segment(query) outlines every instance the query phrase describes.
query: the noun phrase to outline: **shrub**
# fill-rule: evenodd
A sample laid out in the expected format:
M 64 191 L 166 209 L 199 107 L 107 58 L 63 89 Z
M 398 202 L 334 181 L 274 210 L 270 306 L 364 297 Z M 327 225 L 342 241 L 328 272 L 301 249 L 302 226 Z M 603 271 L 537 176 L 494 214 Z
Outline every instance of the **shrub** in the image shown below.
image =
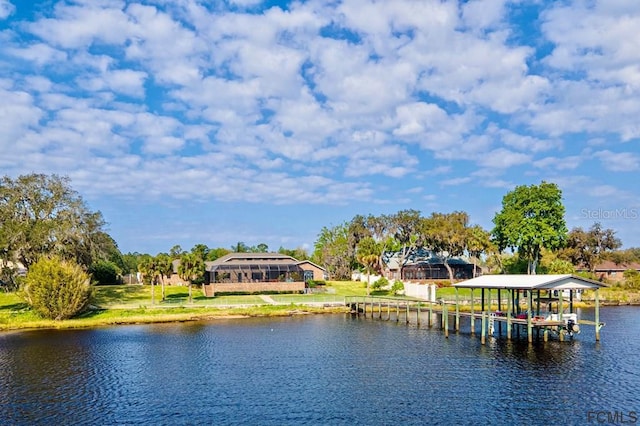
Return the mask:
M 624 288 L 635 290 L 640 289 L 640 272 L 630 269 L 632 270 L 627 270 L 623 272 L 624 280 Z
M 389 283 L 386 277 L 382 277 L 377 280 L 371 284 L 371 287 L 373 291 L 378 291 L 387 286 Z
M 391 291 L 393 295 L 397 295 L 399 292 L 404 290 L 404 285 L 402 281 L 396 280 L 392 286 L 391 289 Z
M 113 262 L 101 260 L 93 264 L 89 270 L 89 272 L 97 283 L 101 285 L 115 284 L 119 284 L 119 278 L 120 270 Z
M 58 258 L 52 258 L 43 258 L 31 266 L 24 281 L 22 295 L 35 312 L 44 318 L 58 320 L 70 318 L 84 310 L 88 305 L 91 294 L 90 276 L 76 263 L 63 261 Z

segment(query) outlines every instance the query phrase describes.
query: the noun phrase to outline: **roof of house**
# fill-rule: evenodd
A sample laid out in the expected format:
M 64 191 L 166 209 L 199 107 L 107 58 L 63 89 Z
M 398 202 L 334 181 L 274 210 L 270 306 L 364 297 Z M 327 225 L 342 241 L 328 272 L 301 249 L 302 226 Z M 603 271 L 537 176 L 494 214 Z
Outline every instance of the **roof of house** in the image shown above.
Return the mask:
M 463 288 L 509 289 L 529 290 L 538 289 L 552 289 L 556 290 L 575 289 L 595 289 L 606 286 L 604 284 L 581 277 L 569 274 L 561 275 L 485 275 L 455 284 L 454 287 Z
M 595 271 L 623 271 L 631 269 L 640 270 L 640 264 L 635 262 L 623 263 L 618 264 L 612 261 L 608 260 L 603 262 L 596 265 L 595 267 Z
M 423 264 L 424 265 L 431 265 L 442 264 L 444 263 L 444 259 L 433 252 L 424 248 L 416 249 L 406 255 L 404 267 L 411 265 Z M 400 252 L 384 252 L 382 258 L 389 269 L 399 269 L 400 263 Z M 471 265 L 464 257 L 450 257 L 445 261 L 450 265 Z
M 254 266 L 274 266 L 276 265 L 298 267 L 298 260 L 290 256 L 277 253 L 231 253 L 212 261 L 205 262 L 206 270 L 210 271 L 224 267 L 225 269 L 230 268 L 236 268 Z
M 326 268 L 323 267 L 316 264 L 317 263 L 312 262 L 309 260 L 303 260 L 298 262 L 298 265 L 305 264 L 309 264 L 323 271 L 326 271 Z

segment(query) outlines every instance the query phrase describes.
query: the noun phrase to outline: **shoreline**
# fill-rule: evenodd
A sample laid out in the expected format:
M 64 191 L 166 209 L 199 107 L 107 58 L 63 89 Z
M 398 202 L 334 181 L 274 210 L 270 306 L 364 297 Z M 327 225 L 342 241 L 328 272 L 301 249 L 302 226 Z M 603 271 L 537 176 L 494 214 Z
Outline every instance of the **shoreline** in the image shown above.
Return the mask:
M 231 319 L 281 317 L 303 315 L 336 314 L 349 312 L 349 308 L 336 306 L 324 307 L 301 305 L 264 305 L 264 306 L 225 308 L 184 307 L 168 308 L 147 308 L 121 309 L 98 309 L 87 312 L 79 317 L 60 321 L 44 319 L 24 319 L 0 324 L 0 333 L 16 331 L 43 330 L 60 330 L 83 329 L 123 325 L 150 324 L 208 321 Z

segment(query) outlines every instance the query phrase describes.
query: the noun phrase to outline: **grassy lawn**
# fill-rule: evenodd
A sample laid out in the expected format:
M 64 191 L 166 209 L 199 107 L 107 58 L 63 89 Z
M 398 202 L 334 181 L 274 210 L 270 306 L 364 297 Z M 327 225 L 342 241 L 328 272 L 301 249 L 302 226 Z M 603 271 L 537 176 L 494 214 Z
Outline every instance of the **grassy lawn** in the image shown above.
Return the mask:
M 188 304 L 188 287 L 180 286 L 165 286 L 165 300 L 161 301 L 161 286 L 154 287 L 155 304 L 151 304 L 151 286 L 131 285 L 96 286 L 91 304 L 94 308 L 73 319 L 61 321 L 44 320 L 38 317 L 17 294 L 0 292 L 0 330 L 35 328 L 77 328 L 116 324 L 169 322 L 228 317 L 265 316 L 275 316 L 290 315 L 294 313 L 313 313 L 344 312 L 345 308 L 341 307 L 332 308 L 304 306 L 304 302 L 320 302 L 341 300 L 342 296 L 338 292 L 354 293 L 348 286 L 340 283 L 334 294 L 288 295 L 273 295 L 276 301 L 287 305 L 270 305 L 257 295 L 224 295 L 211 298 L 205 297 L 199 287 L 192 287 L 193 304 Z

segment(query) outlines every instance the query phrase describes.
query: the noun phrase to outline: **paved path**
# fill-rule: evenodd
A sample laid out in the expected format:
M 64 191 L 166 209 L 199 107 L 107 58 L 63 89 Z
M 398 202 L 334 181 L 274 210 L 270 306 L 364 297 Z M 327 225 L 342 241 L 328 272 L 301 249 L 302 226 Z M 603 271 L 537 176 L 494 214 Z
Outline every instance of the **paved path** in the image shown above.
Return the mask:
M 274 305 L 278 303 L 269 296 L 265 295 L 259 295 L 260 298 L 267 303 Z

